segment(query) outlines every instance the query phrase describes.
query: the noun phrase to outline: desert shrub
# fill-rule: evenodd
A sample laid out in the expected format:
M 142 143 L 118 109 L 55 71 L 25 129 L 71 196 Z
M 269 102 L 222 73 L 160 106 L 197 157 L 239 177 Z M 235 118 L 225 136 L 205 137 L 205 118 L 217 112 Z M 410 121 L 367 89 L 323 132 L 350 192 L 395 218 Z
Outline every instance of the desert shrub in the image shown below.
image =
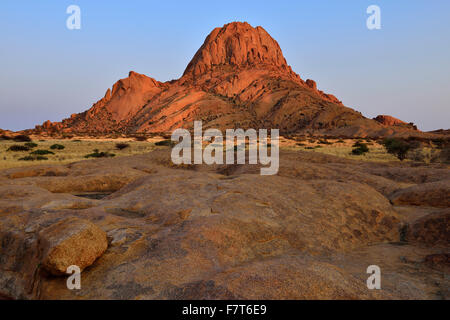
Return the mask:
M 322 148 L 322 146 L 318 145 L 313 148 L 315 149 Z
M 300 146 L 302 147 L 306 145 L 304 143 L 300 143 L 300 142 L 295 145 Z
M 35 161 L 48 160 L 48 158 L 43 156 L 27 156 L 20 158 L 17 160 L 24 161 Z
M 170 140 L 161 140 L 163 141 L 159 141 L 154 144 L 157 146 L 173 146 L 174 144 L 174 142 Z
M 26 146 L 31 149 L 35 148 L 39 145 L 33 142 L 28 142 L 24 144 Z
M 366 144 L 358 141 L 353 145 L 354 149 L 352 150 L 352 154 L 355 155 L 363 155 L 368 152 L 369 152 L 369 149 Z
M 145 136 L 136 136 L 135 139 L 137 141 L 147 141 L 147 137 Z
M 20 158 L 17 160 L 24 161 L 34 161 L 35 159 L 35 157 L 31 156 L 27 156 Z
M 12 140 L 13 138 L 4 134 L 0 136 L 0 140 Z
M 121 150 L 125 149 L 131 146 L 127 143 L 117 143 L 116 145 L 116 149 Z
M 339 143 L 345 143 L 345 141 L 341 139 L 340 139 L 336 142 Z
M 65 149 L 65 146 L 60 144 L 53 144 L 51 147 L 50 145 L 50 149 L 55 150 L 61 150 Z
M 107 152 L 99 152 L 99 150 L 94 148 L 93 153 L 85 155 L 84 157 L 87 158 L 103 158 L 114 157 L 115 155 L 115 154 Z
M 42 155 L 55 154 L 52 151 L 39 149 L 37 150 L 36 150 L 30 153 L 30 154 L 35 155 Z
M 309 147 L 305 147 L 305 149 L 312 150 L 314 149 L 314 147 L 308 146 Z
M 405 159 L 408 152 L 411 148 L 411 145 L 405 141 L 399 139 L 393 138 L 386 138 L 388 139 L 384 139 L 382 143 L 386 149 L 388 153 L 395 155 L 398 159 L 402 161 Z
M 367 144 L 360 141 L 358 141 L 352 145 L 354 146 L 352 147 L 356 148 L 363 147 L 361 148 L 367 147 Z
M 364 149 L 360 148 L 356 148 L 352 150 L 352 154 L 355 155 L 363 155 L 367 152 L 369 151 L 364 151 Z
M 331 145 L 332 143 L 333 142 L 329 142 L 329 141 L 325 139 L 326 140 L 319 140 L 318 144 L 320 144 Z
M 439 149 L 443 149 L 444 143 L 445 143 L 444 139 L 440 138 L 436 139 L 433 139 L 432 141 L 434 145 L 437 145 L 435 146 Z
M 10 146 L 7 150 L 7 151 L 20 152 L 25 151 L 29 151 L 30 149 L 30 148 L 24 145 L 14 145 Z
M 32 140 L 28 135 L 20 134 L 22 135 L 18 135 L 14 137 L 13 136 L 13 140 L 17 142 L 31 142 Z

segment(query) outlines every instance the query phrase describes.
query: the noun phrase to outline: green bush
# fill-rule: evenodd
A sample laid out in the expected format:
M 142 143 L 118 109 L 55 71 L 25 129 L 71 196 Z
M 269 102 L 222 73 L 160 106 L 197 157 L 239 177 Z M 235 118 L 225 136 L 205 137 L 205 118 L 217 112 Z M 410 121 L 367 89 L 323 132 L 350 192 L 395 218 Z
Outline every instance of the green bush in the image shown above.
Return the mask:
M 352 154 L 355 155 L 363 155 L 368 152 L 369 152 L 369 149 L 366 144 L 359 141 L 353 145 L 354 149 L 352 150 Z
M 108 152 L 99 152 L 99 150 L 94 148 L 93 153 L 83 156 L 86 158 L 104 158 L 113 157 L 116 155 Z
M 352 150 L 352 154 L 355 155 L 364 155 L 367 151 L 366 152 L 360 148 L 356 148 Z
M 405 141 L 399 139 L 393 138 L 386 138 L 388 139 L 384 139 L 382 143 L 386 149 L 388 153 L 395 155 L 398 159 L 402 161 L 405 159 L 408 152 L 411 148 L 412 146 L 408 143 Z
M 174 144 L 174 142 L 170 140 L 161 140 L 163 141 L 159 141 L 154 144 L 157 146 L 173 146 Z
M 32 142 L 28 142 L 24 144 L 26 145 L 24 146 L 26 146 L 31 149 L 32 149 L 38 146 L 38 144 Z
M 116 145 L 116 149 L 121 150 L 125 149 L 131 146 L 127 143 L 117 143 Z
M 61 150 L 65 149 L 65 146 L 60 144 L 53 144 L 51 147 L 50 145 L 50 149 L 55 150 Z
M 22 135 L 18 135 L 14 137 L 13 136 L 13 140 L 17 142 L 31 142 L 32 140 L 28 135 L 20 134 Z
M 18 152 L 25 151 L 29 151 L 30 149 L 30 148 L 24 145 L 14 145 L 10 146 L 7 150 L 8 151 Z
M 17 160 L 24 161 L 34 161 L 35 159 L 35 157 L 31 156 L 27 156 L 20 158 Z
M 47 150 L 43 150 L 39 149 L 40 150 L 36 150 L 30 153 L 30 154 L 35 155 L 42 155 L 55 154 L 51 151 Z
M 24 156 L 26 157 L 19 158 L 19 160 L 24 161 L 35 161 L 48 160 L 48 158 L 43 156 Z

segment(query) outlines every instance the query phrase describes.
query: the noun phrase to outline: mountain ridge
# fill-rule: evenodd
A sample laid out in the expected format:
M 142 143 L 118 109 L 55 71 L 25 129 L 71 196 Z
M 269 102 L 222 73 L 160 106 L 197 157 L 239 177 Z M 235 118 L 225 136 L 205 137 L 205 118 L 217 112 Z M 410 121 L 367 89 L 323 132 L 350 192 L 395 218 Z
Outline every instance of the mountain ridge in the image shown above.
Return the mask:
M 345 106 L 334 95 L 318 90 L 316 82 L 310 79 L 304 80 L 289 66 L 278 43 L 260 26 L 255 28 L 245 22 L 232 22 L 214 30 L 209 34 L 186 68 L 181 78 L 166 82 L 160 82 L 150 77 L 131 71 L 127 77 L 116 82 L 99 101 L 87 110 L 56 123 L 48 121 L 34 129 L 35 132 L 54 132 L 98 134 L 117 133 L 127 134 L 142 133 L 169 132 L 180 127 L 191 128 L 195 120 L 204 120 L 204 128 L 213 127 L 220 129 L 241 127 L 246 128 L 279 128 L 282 133 L 323 133 L 366 136 L 387 135 L 399 132 L 409 134 L 414 130 L 410 128 L 397 126 L 387 126 L 374 120 L 365 118 L 361 113 Z

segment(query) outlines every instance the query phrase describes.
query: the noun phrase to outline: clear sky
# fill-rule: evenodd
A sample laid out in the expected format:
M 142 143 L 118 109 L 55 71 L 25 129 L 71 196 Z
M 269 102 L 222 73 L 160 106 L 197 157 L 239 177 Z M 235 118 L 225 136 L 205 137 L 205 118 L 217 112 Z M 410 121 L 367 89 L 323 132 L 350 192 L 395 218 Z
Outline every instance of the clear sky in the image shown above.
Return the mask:
M 246 21 L 255 26 L 261 25 L 278 41 L 289 64 L 304 79 L 315 79 L 320 89 L 335 95 L 347 105 L 370 117 L 380 114 L 389 114 L 408 122 L 415 122 L 423 131 L 450 127 L 450 0 L 370 0 L 351 0 L 233 1 L 173 1 L 29 0 L 0 0 L 0 128 L 15 130 L 30 128 L 46 120 L 59 121 L 71 114 L 85 111 L 119 79 L 126 77 L 130 69 L 162 81 L 179 78 L 190 60 L 212 29 L 233 21 Z M 366 26 L 366 9 L 371 3 L 381 7 L 381 30 L 369 31 Z M 66 9 L 71 3 L 81 7 L 81 30 L 68 30 Z

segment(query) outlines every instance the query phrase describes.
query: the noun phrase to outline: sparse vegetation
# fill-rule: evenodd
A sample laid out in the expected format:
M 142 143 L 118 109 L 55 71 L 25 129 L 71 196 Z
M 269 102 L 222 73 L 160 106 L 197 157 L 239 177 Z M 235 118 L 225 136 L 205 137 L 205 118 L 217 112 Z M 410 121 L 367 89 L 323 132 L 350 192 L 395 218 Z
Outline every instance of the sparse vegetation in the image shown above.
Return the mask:
M 18 160 L 23 161 L 35 161 L 48 160 L 48 158 L 43 156 L 37 155 L 39 156 L 26 156 L 18 159 Z
M 47 150 L 37 149 L 39 150 L 36 150 L 30 153 L 30 154 L 35 155 L 47 155 L 52 154 L 53 156 L 54 152 Z
M 117 148 L 115 149 L 122 150 L 130 147 L 131 146 L 127 143 L 117 143 L 115 147 Z
M 28 142 L 24 144 L 26 146 L 31 149 L 35 148 L 39 145 L 33 142 Z
M 158 138 L 149 138 L 149 142 L 145 141 L 133 141 L 135 135 L 128 141 L 120 141 L 109 139 L 102 139 L 76 138 L 70 141 L 59 139 L 46 139 L 37 138 L 35 142 L 39 145 L 34 148 L 27 147 L 27 143 L 17 143 L 12 139 L 0 141 L 0 169 L 22 166 L 36 165 L 37 156 L 49 157 L 45 163 L 54 164 L 65 164 L 90 158 L 102 157 L 106 158 L 115 153 L 116 157 L 128 156 L 147 153 L 155 149 L 155 143 Z M 286 148 L 292 150 L 294 146 L 298 146 L 297 149 L 313 152 L 317 152 L 350 159 L 355 159 L 356 157 L 352 152 L 353 148 L 353 143 L 358 141 L 367 145 L 364 140 L 339 137 L 335 138 L 331 137 L 327 137 L 328 141 L 336 141 L 343 140 L 339 143 L 330 144 L 320 144 L 321 148 L 315 148 L 318 141 L 316 139 L 314 144 L 309 143 L 310 137 L 304 137 L 302 141 L 296 143 L 292 141 L 284 142 L 280 140 L 280 149 Z M 412 149 L 407 153 L 407 158 L 415 161 L 431 163 L 434 162 L 445 162 L 446 157 L 444 153 L 448 148 L 446 146 L 447 140 L 444 139 L 444 144 L 443 149 L 438 149 L 439 140 L 435 143 L 430 140 L 424 141 L 429 144 L 427 146 L 415 149 L 414 141 L 405 141 L 412 145 Z M 395 154 L 388 153 L 381 140 L 372 140 L 373 145 L 367 147 L 371 150 L 358 158 L 362 161 L 398 161 Z M 55 152 L 55 155 L 40 154 L 28 154 L 36 149 L 49 150 Z M 65 149 L 59 150 L 50 148 L 55 144 L 65 145 Z M 129 147 L 119 149 L 115 146 L 119 143 L 127 143 Z M 30 156 L 29 160 L 17 161 L 24 156 Z M 103 154 L 99 151 L 91 156 L 93 149 L 103 150 Z M 121 150 L 116 153 L 115 150 Z M 155 137 L 160 137 L 160 134 Z
M 161 140 L 163 141 L 159 141 L 154 144 L 157 146 L 170 146 L 170 147 L 174 145 L 174 143 L 170 140 Z
M 369 147 L 368 149 L 367 144 L 363 143 L 359 141 L 353 145 L 352 155 L 363 155 L 369 152 Z
M 7 151 L 20 152 L 29 151 L 30 149 L 30 148 L 24 145 L 14 145 L 10 146 L 7 150 Z
M 65 146 L 60 144 L 54 144 L 50 146 L 50 149 L 55 150 L 61 150 L 65 149 Z
M 38 161 L 29 160 L 17 161 L 24 156 L 31 156 L 36 160 L 36 155 L 30 155 L 29 153 L 37 149 L 49 150 L 55 152 L 55 155 L 41 155 L 49 158 L 45 162 L 49 164 L 65 164 L 82 160 L 86 160 L 85 155 L 92 153 L 92 149 L 98 149 L 102 151 L 108 151 L 116 154 L 116 157 L 128 156 L 148 153 L 155 149 L 155 143 L 131 141 L 120 141 L 107 139 L 103 140 L 99 139 L 95 140 L 82 140 L 75 138 L 74 140 L 50 139 L 47 140 L 38 138 L 34 141 L 38 144 L 38 148 L 30 148 L 21 152 L 6 152 L 13 145 L 21 145 L 21 149 L 25 143 L 17 143 L 12 140 L 8 140 L 0 141 L 0 170 L 8 168 L 36 165 Z M 119 142 L 127 142 L 130 146 L 116 153 L 116 145 Z M 65 145 L 65 149 L 57 150 L 49 148 L 55 144 Z
M 395 155 L 401 162 L 405 159 L 408 152 L 411 148 L 412 146 L 408 143 L 405 141 L 399 139 L 393 138 L 387 138 L 389 139 L 384 139 L 382 143 L 386 149 L 388 153 Z
M 94 148 L 93 153 L 83 156 L 86 158 L 103 158 L 114 157 L 115 155 L 115 154 L 107 152 L 101 152 L 97 149 L 95 149 Z
M 18 135 L 14 137 L 13 136 L 13 140 L 17 142 L 31 142 L 32 140 L 28 135 L 20 134 L 22 135 Z

